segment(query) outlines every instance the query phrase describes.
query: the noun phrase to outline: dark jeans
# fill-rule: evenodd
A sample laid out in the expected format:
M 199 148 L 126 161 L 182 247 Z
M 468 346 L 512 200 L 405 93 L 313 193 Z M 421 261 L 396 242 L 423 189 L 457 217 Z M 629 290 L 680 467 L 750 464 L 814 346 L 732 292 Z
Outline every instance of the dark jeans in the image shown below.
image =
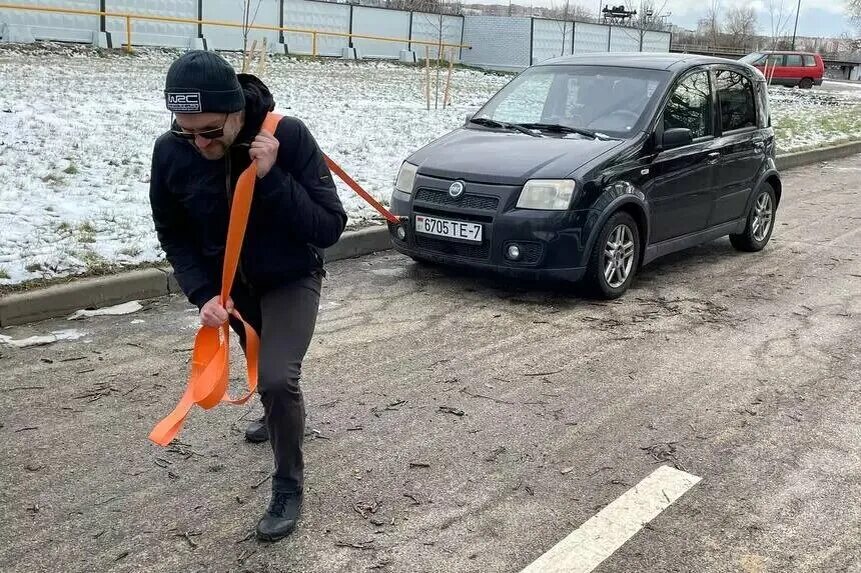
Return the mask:
M 321 288 L 321 275 L 314 273 L 256 297 L 235 289 L 232 295 L 236 307 L 242 315 L 257 331 L 260 337 L 258 388 L 264 408 L 266 421 L 275 462 L 272 486 L 273 491 L 294 492 L 302 490 L 304 465 L 302 447 L 305 428 L 305 408 L 300 383 L 302 362 L 311 340 L 316 324 Z M 231 325 L 243 339 L 242 325 L 232 318 Z

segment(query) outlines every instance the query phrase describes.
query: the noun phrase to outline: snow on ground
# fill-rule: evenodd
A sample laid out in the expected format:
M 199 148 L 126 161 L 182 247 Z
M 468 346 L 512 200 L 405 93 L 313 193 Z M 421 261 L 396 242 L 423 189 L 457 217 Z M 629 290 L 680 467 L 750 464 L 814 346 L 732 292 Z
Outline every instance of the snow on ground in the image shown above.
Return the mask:
M 178 52 L 166 50 L 143 50 L 133 57 L 70 46 L 0 47 L 0 253 L 0 285 L 75 273 L 110 264 L 134 264 L 162 259 L 150 217 L 148 190 L 151 149 L 156 138 L 168 128 L 170 117 L 163 104 L 163 77 Z M 370 192 L 387 203 L 398 167 L 409 153 L 461 124 L 466 111 L 477 108 L 510 78 L 463 69 L 454 71 L 450 109 L 427 112 L 423 86 L 424 70 L 377 61 L 351 65 L 340 61 L 319 61 L 276 58 L 270 62 L 264 79 L 274 92 L 279 112 L 298 116 L 305 121 L 325 151 Z M 375 212 L 345 186 L 339 192 L 354 225 L 375 216 Z M 237 55 L 227 56 L 237 66 Z
M 773 123 L 780 151 L 799 151 L 842 142 L 861 139 L 861 91 L 851 84 L 829 82 L 828 90 L 804 90 L 779 87 L 772 87 L 770 91 L 770 101 Z
M 149 171 L 152 143 L 170 124 L 162 99 L 163 77 L 178 51 L 154 49 L 142 50 L 133 56 L 76 46 L 0 46 L 0 285 L 86 272 L 114 265 L 131 265 L 163 259 L 152 226 L 148 201 Z M 306 122 L 324 150 L 371 193 L 387 204 L 399 163 L 414 150 L 462 124 L 465 112 L 476 109 L 511 78 L 469 70 L 454 70 L 451 108 L 426 112 L 424 94 L 424 70 L 385 62 L 348 63 L 336 60 L 313 61 L 280 57 L 271 59 L 264 78 L 274 93 L 279 112 L 298 116 Z M 861 95 L 848 87 L 846 91 L 808 92 L 775 88 L 772 109 L 782 151 L 861 136 Z M 353 226 L 377 219 L 373 210 L 343 185 L 339 190 Z M 237 55 L 226 54 L 238 68 Z

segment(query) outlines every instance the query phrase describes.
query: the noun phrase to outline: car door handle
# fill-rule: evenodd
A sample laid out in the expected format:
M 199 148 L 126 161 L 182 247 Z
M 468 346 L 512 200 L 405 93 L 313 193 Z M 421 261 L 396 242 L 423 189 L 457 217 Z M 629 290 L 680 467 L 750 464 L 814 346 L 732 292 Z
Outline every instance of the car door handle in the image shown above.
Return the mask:
M 758 151 L 760 151 L 764 150 L 765 146 L 765 142 L 760 140 L 761 141 L 754 141 L 753 144 L 754 148 Z
M 708 163 L 711 164 L 717 164 L 721 156 L 721 152 L 712 152 L 708 154 Z

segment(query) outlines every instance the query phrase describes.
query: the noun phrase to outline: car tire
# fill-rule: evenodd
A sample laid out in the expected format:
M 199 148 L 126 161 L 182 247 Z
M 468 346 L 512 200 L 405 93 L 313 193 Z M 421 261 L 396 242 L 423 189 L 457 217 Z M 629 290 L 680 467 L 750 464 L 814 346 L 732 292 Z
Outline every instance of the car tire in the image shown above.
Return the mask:
M 631 215 L 622 210 L 613 214 L 603 225 L 593 246 L 583 284 L 589 295 L 608 300 L 618 298 L 626 292 L 632 283 L 639 266 L 641 247 L 638 225 Z
M 742 233 L 730 235 L 730 242 L 736 250 L 747 252 L 759 252 L 768 244 L 774 228 L 777 202 L 775 191 L 769 183 L 764 183 L 757 192 L 753 203 L 747 217 L 745 229 Z
M 814 80 L 810 78 L 806 78 L 802 79 L 799 85 L 801 89 L 811 89 L 814 85 Z

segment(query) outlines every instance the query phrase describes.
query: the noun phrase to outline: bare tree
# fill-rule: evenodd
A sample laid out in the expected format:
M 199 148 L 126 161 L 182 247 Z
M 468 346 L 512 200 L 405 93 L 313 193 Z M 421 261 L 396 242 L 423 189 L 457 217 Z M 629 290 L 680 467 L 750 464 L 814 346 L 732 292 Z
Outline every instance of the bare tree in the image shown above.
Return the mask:
M 739 48 L 746 48 L 747 42 L 756 34 L 758 26 L 756 10 L 749 5 L 748 7 L 735 7 L 730 9 L 727 13 L 724 26 L 725 31 L 728 36 L 732 46 Z
M 792 0 L 766 0 L 766 8 L 770 18 L 770 29 L 772 44 L 772 49 L 776 48 L 781 40 L 786 34 L 789 23 L 793 20 L 795 14 L 794 10 L 796 3 Z
M 668 0 L 641 0 L 638 2 L 631 2 L 629 9 L 637 11 L 637 16 L 632 20 L 632 24 L 641 30 L 663 30 L 665 26 L 664 18 L 669 15 L 667 11 Z
M 713 49 L 717 47 L 718 43 L 718 39 L 720 32 L 720 0 L 709 0 L 706 13 L 705 21 L 707 28 L 706 32 L 708 33 L 710 43 Z
M 847 10 L 850 16 L 858 27 L 860 34 L 861 32 L 861 0 L 847 0 Z
M 256 7 L 252 8 L 253 0 L 244 0 L 243 7 L 242 29 L 243 39 L 243 54 L 247 53 L 248 47 L 248 38 L 250 30 L 256 20 L 262 0 L 257 0 Z

